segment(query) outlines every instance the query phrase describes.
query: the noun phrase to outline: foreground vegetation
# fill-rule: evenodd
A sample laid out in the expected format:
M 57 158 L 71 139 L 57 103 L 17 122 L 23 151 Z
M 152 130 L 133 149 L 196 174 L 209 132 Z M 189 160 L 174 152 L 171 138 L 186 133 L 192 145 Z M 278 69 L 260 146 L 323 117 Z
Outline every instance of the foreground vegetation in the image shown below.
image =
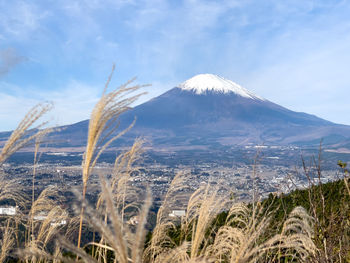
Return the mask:
M 1 217 L 1 242 L 0 262 L 10 261 L 41 262 L 157 262 L 343 262 L 349 259 L 349 207 L 349 194 L 346 187 L 346 181 L 327 184 L 311 184 L 309 190 L 295 191 L 288 195 L 272 195 L 266 200 L 249 204 L 239 203 L 232 199 L 231 191 L 218 184 L 201 185 L 189 198 L 185 216 L 177 221 L 169 217 L 170 204 L 178 192 L 186 188 L 188 177 L 185 172 L 176 175 L 158 212 L 154 229 L 149 234 L 146 229 L 147 220 L 152 203 L 152 197 L 149 190 L 135 188 L 132 184 L 132 172 L 138 168 L 133 165 L 142 152 L 142 140 L 138 139 L 130 149 L 116 158 L 112 176 L 108 181 L 104 175 L 99 175 L 101 190 L 97 203 L 89 204 L 86 199 L 89 188 L 89 179 L 101 153 L 116 139 L 128 130 L 121 131 L 116 136 L 117 119 L 141 94 L 134 94 L 140 87 L 127 84 L 114 91 L 107 93 L 110 76 L 102 97 L 93 110 L 90 120 L 87 145 L 82 164 L 83 184 L 80 189 L 73 191 L 78 201 L 67 209 L 62 206 L 64 196 L 54 187 L 47 188 L 38 195 L 35 191 L 35 168 L 40 158 L 40 146 L 50 129 L 44 129 L 41 123 L 36 130 L 28 130 L 51 108 L 49 104 L 39 105 L 32 109 L 16 129 L 3 147 L 0 156 L 0 164 L 4 163 L 9 156 L 30 142 L 34 142 L 33 185 L 31 196 L 23 193 L 18 187 L 18 182 L 8 180 L 3 172 L 0 184 L 0 201 L 4 204 L 17 206 L 16 215 Z M 131 219 L 137 220 L 137 224 L 129 224 Z

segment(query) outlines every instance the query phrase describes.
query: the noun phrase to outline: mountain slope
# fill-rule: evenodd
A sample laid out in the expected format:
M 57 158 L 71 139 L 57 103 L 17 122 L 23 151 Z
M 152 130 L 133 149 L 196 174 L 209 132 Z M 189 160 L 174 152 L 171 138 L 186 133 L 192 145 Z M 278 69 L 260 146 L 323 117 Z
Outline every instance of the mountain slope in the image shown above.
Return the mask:
M 171 138 L 180 137 L 185 139 L 184 144 L 192 140 L 199 141 L 203 143 L 216 142 L 224 142 L 229 144 L 254 143 L 273 143 L 286 144 L 296 142 L 304 143 L 314 140 L 331 137 L 337 141 L 345 139 L 349 131 L 349 127 L 332 123 L 310 114 L 294 112 L 260 97 L 232 82 L 217 76 L 208 74 L 198 75 L 163 94 L 141 105 L 126 113 L 121 119 L 123 123 L 128 123 L 137 116 L 137 123 L 132 133 L 139 135 L 148 135 L 153 142 L 157 142 L 158 137 L 163 133 L 171 144 Z
M 244 145 L 249 143 L 258 144 L 308 144 L 317 145 L 323 138 L 325 144 L 340 144 L 350 141 L 350 126 L 336 124 L 306 113 L 292 111 L 258 96 L 231 81 L 212 74 L 200 74 L 184 82 L 176 87 L 153 99 L 136 107 L 125 113 L 120 118 L 121 128 L 125 128 L 137 117 L 137 122 L 131 131 L 126 134 L 120 142 L 131 142 L 137 136 L 144 136 L 155 146 L 161 145 L 165 146 L 218 145 L 222 144 L 229 145 L 239 144 Z M 85 145 L 88 125 L 88 121 L 83 121 L 75 124 L 64 126 L 63 132 L 51 134 L 51 139 L 55 141 L 55 146 L 64 147 L 79 147 Z

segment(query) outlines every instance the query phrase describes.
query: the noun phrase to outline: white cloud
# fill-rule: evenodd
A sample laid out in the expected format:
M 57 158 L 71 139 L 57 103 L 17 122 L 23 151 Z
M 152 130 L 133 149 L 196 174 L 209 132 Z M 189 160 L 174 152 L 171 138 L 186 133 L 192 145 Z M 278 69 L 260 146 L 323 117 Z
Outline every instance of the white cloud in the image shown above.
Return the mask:
M 14 129 L 19 123 L 25 115 L 37 102 L 36 100 L 29 98 L 22 98 L 0 92 L 0 113 L 1 131 L 10 130 Z
M 20 121 L 30 109 L 35 105 L 46 101 L 53 102 L 54 106 L 53 110 L 45 117 L 45 120 L 49 120 L 52 125 L 60 125 L 69 124 L 83 120 L 88 119 L 93 107 L 98 100 L 102 92 L 102 89 L 94 87 L 75 81 L 71 81 L 66 87 L 55 91 L 48 90 L 44 92 L 39 90 L 32 89 L 29 91 L 25 91 L 17 87 L 7 86 L 4 92 L 0 92 L 0 120 L 3 124 L 0 130 L 7 130 L 15 128 Z
M 2 83 L 0 95 L 0 113 L 1 131 L 6 130 L 14 129 L 30 109 L 36 104 L 46 102 L 52 102 L 54 106 L 51 112 L 47 114 L 44 119 L 49 121 L 52 126 L 56 126 L 75 123 L 89 118 L 92 110 L 102 94 L 103 90 L 103 84 L 99 87 L 86 84 L 72 79 L 66 86 L 56 90 L 48 90 L 44 92 L 41 90 L 32 88 L 25 90 L 9 84 Z M 150 87 L 146 87 L 142 91 L 149 91 Z M 158 85 L 157 84 L 151 88 L 156 90 Z M 145 101 L 143 97 L 138 103 Z M 158 89 L 158 94 L 162 93 Z M 113 88 L 108 89 L 113 91 Z

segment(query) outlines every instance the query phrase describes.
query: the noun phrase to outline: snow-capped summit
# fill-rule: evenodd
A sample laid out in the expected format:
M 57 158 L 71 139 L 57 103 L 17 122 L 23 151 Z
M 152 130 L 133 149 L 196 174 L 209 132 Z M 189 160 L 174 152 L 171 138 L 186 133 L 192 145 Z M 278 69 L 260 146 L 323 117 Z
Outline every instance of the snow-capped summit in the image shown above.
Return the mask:
M 211 74 L 200 74 L 195 76 L 180 84 L 179 87 L 183 90 L 192 91 L 198 94 L 202 94 L 208 91 L 212 91 L 220 93 L 230 93 L 232 92 L 239 96 L 252 99 L 256 99 L 263 100 L 262 98 L 256 95 L 232 81 L 224 78 L 217 75 Z

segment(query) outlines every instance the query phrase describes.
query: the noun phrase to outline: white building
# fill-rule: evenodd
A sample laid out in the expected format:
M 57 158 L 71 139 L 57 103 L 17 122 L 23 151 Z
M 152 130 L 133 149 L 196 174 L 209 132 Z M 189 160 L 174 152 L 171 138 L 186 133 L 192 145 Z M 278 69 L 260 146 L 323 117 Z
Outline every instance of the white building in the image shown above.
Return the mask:
M 11 206 L 7 207 L 0 207 L 0 215 L 16 215 L 16 213 L 17 207 Z
M 60 220 L 58 221 L 54 221 L 49 224 L 52 226 L 60 226 L 68 224 L 67 223 L 67 221 L 65 220 Z
M 172 212 L 168 215 L 171 217 L 182 217 L 186 215 L 186 211 L 184 210 L 172 210 Z

